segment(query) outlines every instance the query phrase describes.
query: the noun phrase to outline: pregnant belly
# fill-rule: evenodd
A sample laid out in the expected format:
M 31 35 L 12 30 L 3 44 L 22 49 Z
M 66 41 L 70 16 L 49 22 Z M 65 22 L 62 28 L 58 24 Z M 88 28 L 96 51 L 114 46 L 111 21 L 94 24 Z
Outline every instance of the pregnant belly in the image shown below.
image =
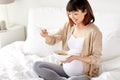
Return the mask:
M 63 68 L 66 74 L 70 76 L 72 76 L 81 75 L 83 72 L 84 68 L 83 67 L 83 63 L 81 61 L 75 60 L 73 61 L 72 62 L 63 64 Z

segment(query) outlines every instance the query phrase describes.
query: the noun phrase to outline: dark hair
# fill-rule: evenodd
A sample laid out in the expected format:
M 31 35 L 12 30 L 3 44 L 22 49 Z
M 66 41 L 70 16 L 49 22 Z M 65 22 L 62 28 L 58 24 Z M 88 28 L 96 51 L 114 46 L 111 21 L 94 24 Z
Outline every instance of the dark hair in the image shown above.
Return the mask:
M 86 25 L 90 23 L 91 21 L 93 23 L 95 20 L 95 18 L 91 7 L 88 1 L 86 0 L 70 0 L 67 5 L 66 8 L 67 13 L 68 12 L 81 10 L 83 13 L 86 9 L 87 12 L 83 21 L 83 24 Z M 73 22 L 69 17 L 70 26 L 73 26 L 74 23 Z

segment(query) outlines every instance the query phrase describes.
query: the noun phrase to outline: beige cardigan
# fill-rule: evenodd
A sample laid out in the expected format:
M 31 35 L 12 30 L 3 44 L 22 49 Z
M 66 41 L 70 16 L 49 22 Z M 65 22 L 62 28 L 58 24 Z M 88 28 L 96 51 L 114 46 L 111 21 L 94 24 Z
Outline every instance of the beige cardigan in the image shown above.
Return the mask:
M 91 23 L 92 24 L 87 25 L 87 29 L 85 29 L 83 34 L 81 34 L 81 37 L 84 37 L 85 39 L 82 52 L 81 55 L 81 57 L 83 57 L 87 56 L 91 58 L 91 62 L 90 64 L 83 62 L 84 64 L 84 72 L 87 76 L 91 77 L 95 77 L 98 76 L 99 70 L 99 65 L 101 56 L 102 48 L 102 34 L 100 30 L 95 25 Z M 72 34 L 72 31 L 73 33 L 75 27 L 74 26 L 72 27 L 69 26 L 69 23 L 66 23 L 63 28 L 59 30 L 56 34 L 47 36 L 46 39 L 46 43 L 52 45 L 53 45 L 58 42 L 61 41 L 62 41 L 62 49 L 65 50 L 69 50 L 68 45 L 67 47 L 67 42 Z

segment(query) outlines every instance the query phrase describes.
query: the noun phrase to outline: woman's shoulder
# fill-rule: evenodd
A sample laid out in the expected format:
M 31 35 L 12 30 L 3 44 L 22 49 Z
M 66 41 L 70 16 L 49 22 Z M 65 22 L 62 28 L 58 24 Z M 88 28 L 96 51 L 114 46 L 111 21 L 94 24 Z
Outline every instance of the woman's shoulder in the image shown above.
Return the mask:
M 63 28 L 68 28 L 70 24 L 68 23 L 70 22 L 65 22 Z
M 73 26 L 71 27 L 69 22 L 66 22 L 64 25 L 63 29 L 68 30 L 72 30 L 74 27 Z
M 91 31 L 96 32 L 101 32 L 99 27 L 95 24 L 93 23 L 91 23 L 87 26 L 89 27 Z

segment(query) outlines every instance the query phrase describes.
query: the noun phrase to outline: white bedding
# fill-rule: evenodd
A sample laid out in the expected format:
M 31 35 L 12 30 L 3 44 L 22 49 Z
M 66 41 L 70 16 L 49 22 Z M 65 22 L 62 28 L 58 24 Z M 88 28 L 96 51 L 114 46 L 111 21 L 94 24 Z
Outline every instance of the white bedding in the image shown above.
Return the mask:
M 38 78 L 36 74 L 34 73 L 33 68 L 33 66 L 32 68 L 34 62 L 39 60 L 44 61 L 42 60 L 51 62 L 52 60 L 51 56 L 43 58 L 41 58 L 35 55 L 24 55 L 22 51 L 22 48 L 24 44 L 24 42 L 20 41 L 16 41 L 18 42 L 15 42 L 11 44 L 6 46 L 0 50 L 0 80 L 45 80 L 41 78 Z M 112 64 L 111 67 L 108 68 L 112 70 L 108 71 L 110 70 L 107 70 L 100 75 L 99 77 L 93 78 L 91 79 L 94 80 L 119 80 L 120 78 L 120 69 L 119 65 L 118 67 L 114 69 L 113 67 L 112 69 Z M 101 65 L 102 67 L 102 68 L 107 66 L 108 65 L 111 65 L 109 64 L 106 62 L 105 62 Z M 109 63 L 113 62 L 115 61 L 109 61 Z M 106 64 L 106 66 L 104 66 L 105 64 Z M 118 58 L 119 59 L 120 61 L 120 58 Z
M 37 76 L 32 69 L 33 69 L 32 67 L 34 62 L 37 60 L 42 60 L 44 59 L 37 57 L 39 56 L 31 55 L 27 55 L 25 56 L 22 52 L 22 47 L 24 43 L 25 42 L 15 42 L 5 47 L 0 50 L 0 80 L 44 80 L 37 77 Z
M 120 70 L 116 70 L 118 71 L 111 71 L 102 73 L 99 77 L 90 79 L 93 80 L 119 80 L 120 78 Z

